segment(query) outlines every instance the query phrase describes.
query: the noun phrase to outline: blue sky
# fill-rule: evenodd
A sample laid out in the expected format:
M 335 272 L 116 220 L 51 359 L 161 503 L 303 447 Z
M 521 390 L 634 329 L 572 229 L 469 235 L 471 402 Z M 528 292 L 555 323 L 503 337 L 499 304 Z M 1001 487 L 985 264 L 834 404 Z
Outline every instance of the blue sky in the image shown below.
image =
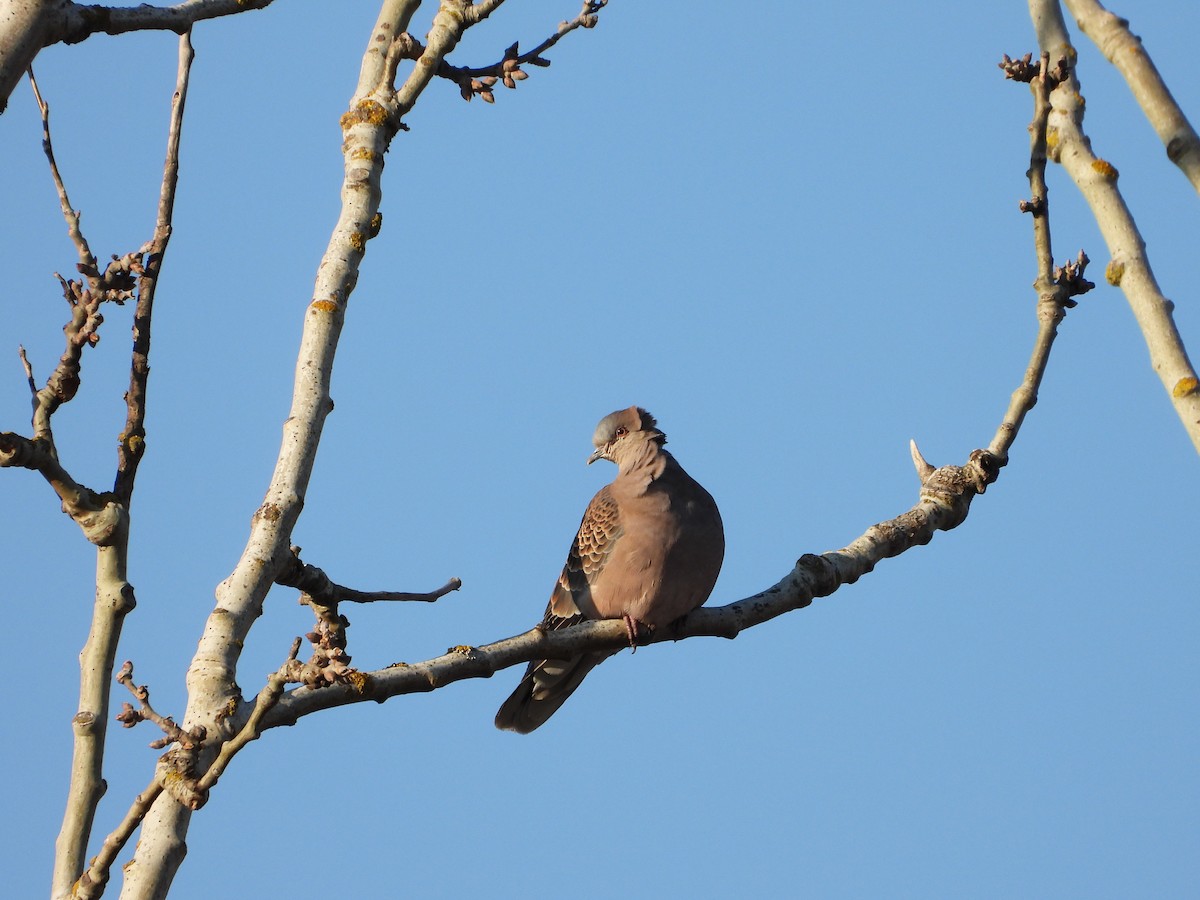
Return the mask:
M 428 590 L 457 574 L 465 587 L 436 605 L 347 608 L 354 663 L 368 670 L 518 633 L 537 622 L 586 502 L 613 471 L 583 465 L 597 419 L 634 402 L 656 414 L 678 458 L 721 504 L 729 549 L 712 603 L 728 603 L 775 583 L 802 553 L 837 549 L 917 500 L 909 438 L 936 464 L 959 463 L 990 440 L 1025 367 L 1035 329 L 1031 224 L 1015 207 L 1027 193 L 1029 93 L 999 76 L 997 59 L 1036 49 L 1024 4 L 759 4 L 743 19 L 716 3 L 678 7 L 613 0 L 596 31 L 573 34 L 514 92 L 466 105 L 449 82 L 431 85 L 387 157 L 381 235 L 370 243 L 335 367 L 332 413 L 295 541 L 337 580 L 366 589 Z M 275 896 L 334 889 L 346 896 L 513 896 L 1110 897 L 1195 895 L 1200 886 L 1197 695 L 1196 456 L 1161 389 L 1123 295 L 1103 283 L 1104 243 L 1064 172 L 1049 172 L 1056 258 L 1087 248 L 1099 286 L 1066 317 L 1041 394 L 1002 473 L 963 525 L 804 610 L 727 641 L 693 640 L 607 661 L 547 726 L 527 738 L 494 731 L 491 718 L 519 671 L 418 696 L 334 711 L 270 733 L 239 756 L 194 824 L 174 897 Z M 182 712 L 184 675 L 218 583 L 233 568 L 275 460 L 304 308 L 338 207 L 340 129 L 375 9 L 281 0 L 268 10 L 198 28 L 174 235 L 156 307 L 148 449 L 135 496 L 131 578 L 139 594 L 121 649 L 163 713 Z M 3 851 L 13 896 L 43 895 L 61 813 L 95 555 L 37 476 L 7 470 L 0 485 L 14 671 L 4 729 L 5 807 L 23 812 Z M 37 59 L 63 174 L 96 254 L 126 253 L 150 237 L 176 61 L 173 36 L 102 37 Z M 28 431 L 28 396 L 15 345 L 45 378 L 61 350 L 65 307 L 51 274 L 74 264 L 41 151 L 36 107 L 23 84 L 0 119 L 8 301 L 0 335 L 0 430 Z M 1095 151 L 1114 164 L 1184 338 L 1197 342 L 1198 204 L 1115 74 L 1080 36 L 1080 71 Z M 60 453 L 74 476 L 100 489 L 112 483 L 131 310 L 112 309 L 85 365 L 83 390 L 54 420 Z M 1199 7 L 1149 0 L 1125 10 L 1186 112 L 1200 110 Z M 515 38 L 530 46 L 578 8 L 573 0 L 507 5 L 461 44 L 457 64 L 488 62 Z M 276 589 L 248 642 L 238 682 L 250 695 L 312 622 L 291 591 Z M 145 727 L 111 733 L 97 835 L 112 829 L 157 758 Z

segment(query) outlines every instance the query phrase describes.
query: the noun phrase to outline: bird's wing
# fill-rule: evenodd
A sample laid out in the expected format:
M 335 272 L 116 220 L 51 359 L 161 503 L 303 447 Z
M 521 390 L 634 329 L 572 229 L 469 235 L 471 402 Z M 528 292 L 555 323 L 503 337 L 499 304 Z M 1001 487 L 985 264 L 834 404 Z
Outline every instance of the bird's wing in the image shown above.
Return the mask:
M 621 534 L 618 507 L 609 488 L 605 486 L 589 503 L 561 574 L 551 594 L 542 627 L 551 630 L 567 627 L 588 618 L 583 609 L 592 609 L 591 590 Z M 498 728 L 527 733 L 542 725 L 576 689 L 590 670 L 611 655 L 612 651 L 584 654 L 565 660 L 534 660 L 528 666 L 524 677 L 513 693 L 500 708 L 495 721 Z
M 621 535 L 622 530 L 618 506 L 608 485 L 595 495 L 586 510 L 562 571 L 550 597 L 543 624 L 546 628 L 555 629 L 575 624 L 587 617 L 584 611 L 593 607 L 591 599 L 592 589 Z

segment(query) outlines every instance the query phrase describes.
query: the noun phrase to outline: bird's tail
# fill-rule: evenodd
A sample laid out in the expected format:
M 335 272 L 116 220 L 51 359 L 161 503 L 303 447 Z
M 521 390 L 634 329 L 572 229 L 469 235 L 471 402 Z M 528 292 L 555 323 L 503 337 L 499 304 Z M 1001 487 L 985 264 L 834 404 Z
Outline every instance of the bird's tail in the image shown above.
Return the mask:
M 567 660 L 544 660 L 532 662 L 515 691 L 501 706 L 495 718 L 496 728 L 524 734 L 531 732 L 546 722 L 578 687 L 586 675 L 612 653 L 589 653 Z

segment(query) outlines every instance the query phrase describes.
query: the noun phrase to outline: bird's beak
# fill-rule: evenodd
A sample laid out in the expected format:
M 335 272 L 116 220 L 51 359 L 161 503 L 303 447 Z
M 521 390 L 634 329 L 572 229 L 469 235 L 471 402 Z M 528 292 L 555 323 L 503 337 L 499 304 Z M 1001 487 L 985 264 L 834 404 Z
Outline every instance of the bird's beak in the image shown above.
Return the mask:
M 592 453 L 587 459 L 587 464 L 590 465 L 596 461 L 605 457 L 604 448 L 599 448 Z

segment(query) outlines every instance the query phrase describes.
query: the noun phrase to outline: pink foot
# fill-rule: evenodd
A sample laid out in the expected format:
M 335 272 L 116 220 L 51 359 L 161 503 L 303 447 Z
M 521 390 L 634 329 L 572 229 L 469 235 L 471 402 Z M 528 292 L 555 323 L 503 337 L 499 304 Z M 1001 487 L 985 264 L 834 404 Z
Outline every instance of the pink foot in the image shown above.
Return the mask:
M 640 628 L 644 626 L 649 631 L 653 630 L 650 627 L 645 625 L 628 614 L 623 617 L 631 650 L 635 653 L 638 645 L 637 643 Z

